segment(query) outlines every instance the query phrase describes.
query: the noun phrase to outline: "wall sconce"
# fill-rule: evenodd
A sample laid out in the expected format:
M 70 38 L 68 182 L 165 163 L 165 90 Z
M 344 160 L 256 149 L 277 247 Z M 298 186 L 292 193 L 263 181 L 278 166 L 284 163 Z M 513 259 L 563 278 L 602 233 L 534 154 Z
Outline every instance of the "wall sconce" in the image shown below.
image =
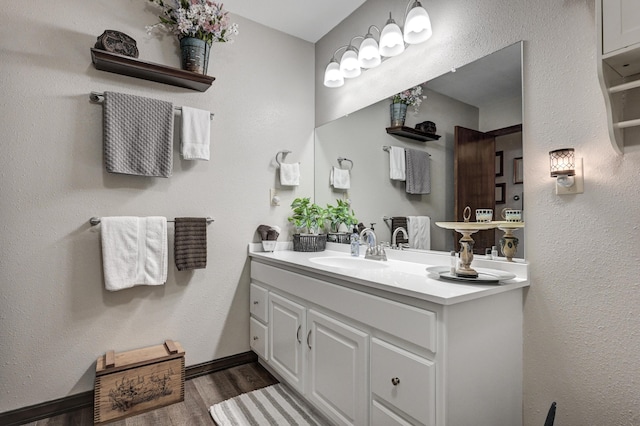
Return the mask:
M 354 78 L 360 75 L 362 69 L 369 69 L 378 66 L 382 61 L 381 57 L 392 57 L 401 54 L 405 49 L 406 45 L 422 43 L 430 38 L 432 34 L 431 22 L 427 12 L 418 0 L 410 0 L 405 9 L 405 19 L 404 32 L 393 19 L 391 13 L 382 31 L 374 25 L 370 26 L 366 35 L 353 37 L 348 45 L 342 46 L 336 50 L 325 70 L 324 79 L 324 86 L 332 88 L 341 87 L 344 83 L 344 78 Z M 346 49 L 342 56 L 340 63 L 336 60 L 336 55 L 340 49 Z M 379 43 L 370 32 L 373 27 L 379 32 Z M 363 39 L 359 49 L 352 45 L 353 41 L 358 38 Z
M 575 155 L 575 150 L 572 148 L 554 150 L 549 152 L 550 166 L 550 176 L 556 178 L 556 194 L 560 195 L 584 193 L 584 183 L 582 165 L 582 158 L 576 160 Z

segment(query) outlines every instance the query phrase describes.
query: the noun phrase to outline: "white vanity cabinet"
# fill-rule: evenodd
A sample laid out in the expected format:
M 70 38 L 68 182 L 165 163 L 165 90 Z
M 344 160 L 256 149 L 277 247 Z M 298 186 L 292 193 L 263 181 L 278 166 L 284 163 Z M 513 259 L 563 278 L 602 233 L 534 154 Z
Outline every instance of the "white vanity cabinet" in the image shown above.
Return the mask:
M 329 419 L 337 425 L 500 426 L 518 426 L 522 424 L 522 288 L 505 291 L 497 289 L 485 297 L 448 305 L 444 305 L 366 286 L 335 274 L 324 275 L 305 268 L 271 263 L 258 257 L 251 261 L 251 285 L 266 291 L 268 303 L 268 350 L 265 355 L 257 352 L 261 363 L 277 377 L 296 390 Z

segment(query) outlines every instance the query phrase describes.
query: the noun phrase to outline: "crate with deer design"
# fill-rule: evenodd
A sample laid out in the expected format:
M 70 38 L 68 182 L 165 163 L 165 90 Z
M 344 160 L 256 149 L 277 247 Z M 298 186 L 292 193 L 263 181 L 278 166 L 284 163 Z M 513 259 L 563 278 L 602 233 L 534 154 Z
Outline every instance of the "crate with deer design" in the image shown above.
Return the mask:
M 177 342 L 166 340 L 164 344 L 120 353 L 110 351 L 97 359 L 94 392 L 94 424 L 101 424 L 135 415 L 184 400 L 185 352 L 181 345 Z

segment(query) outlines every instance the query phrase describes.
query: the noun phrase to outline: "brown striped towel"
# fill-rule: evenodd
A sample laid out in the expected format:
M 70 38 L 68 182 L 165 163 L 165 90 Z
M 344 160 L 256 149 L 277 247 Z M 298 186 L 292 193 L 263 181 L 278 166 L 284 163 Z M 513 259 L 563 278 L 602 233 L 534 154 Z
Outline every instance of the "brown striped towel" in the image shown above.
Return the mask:
M 185 270 L 206 268 L 207 256 L 207 225 L 206 218 L 202 218 L 183 217 L 181 218 L 175 218 L 174 243 L 174 255 L 176 267 L 180 271 Z
M 392 234 L 397 228 L 402 227 L 408 232 L 407 217 L 391 217 L 391 230 Z M 408 238 L 404 238 L 404 233 L 403 235 L 401 232 L 396 235 L 396 243 L 401 244 L 408 243 Z

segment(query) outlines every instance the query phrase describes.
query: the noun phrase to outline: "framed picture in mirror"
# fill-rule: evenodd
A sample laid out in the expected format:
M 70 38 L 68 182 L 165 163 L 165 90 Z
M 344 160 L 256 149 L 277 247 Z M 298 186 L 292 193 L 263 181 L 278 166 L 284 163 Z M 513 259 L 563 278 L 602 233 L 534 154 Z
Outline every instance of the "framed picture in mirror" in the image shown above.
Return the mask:
M 514 158 L 513 163 L 514 176 L 513 181 L 514 184 L 523 184 L 523 157 Z
M 500 177 L 504 175 L 504 166 L 503 155 L 503 151 L 497 151 L 496 154 L 495 168 L 496 172 L 495 175 L 496 177 Z
M 498 183 L 496 184 L 495 193 L 495 204 L 505 204 L 506 183 Z

